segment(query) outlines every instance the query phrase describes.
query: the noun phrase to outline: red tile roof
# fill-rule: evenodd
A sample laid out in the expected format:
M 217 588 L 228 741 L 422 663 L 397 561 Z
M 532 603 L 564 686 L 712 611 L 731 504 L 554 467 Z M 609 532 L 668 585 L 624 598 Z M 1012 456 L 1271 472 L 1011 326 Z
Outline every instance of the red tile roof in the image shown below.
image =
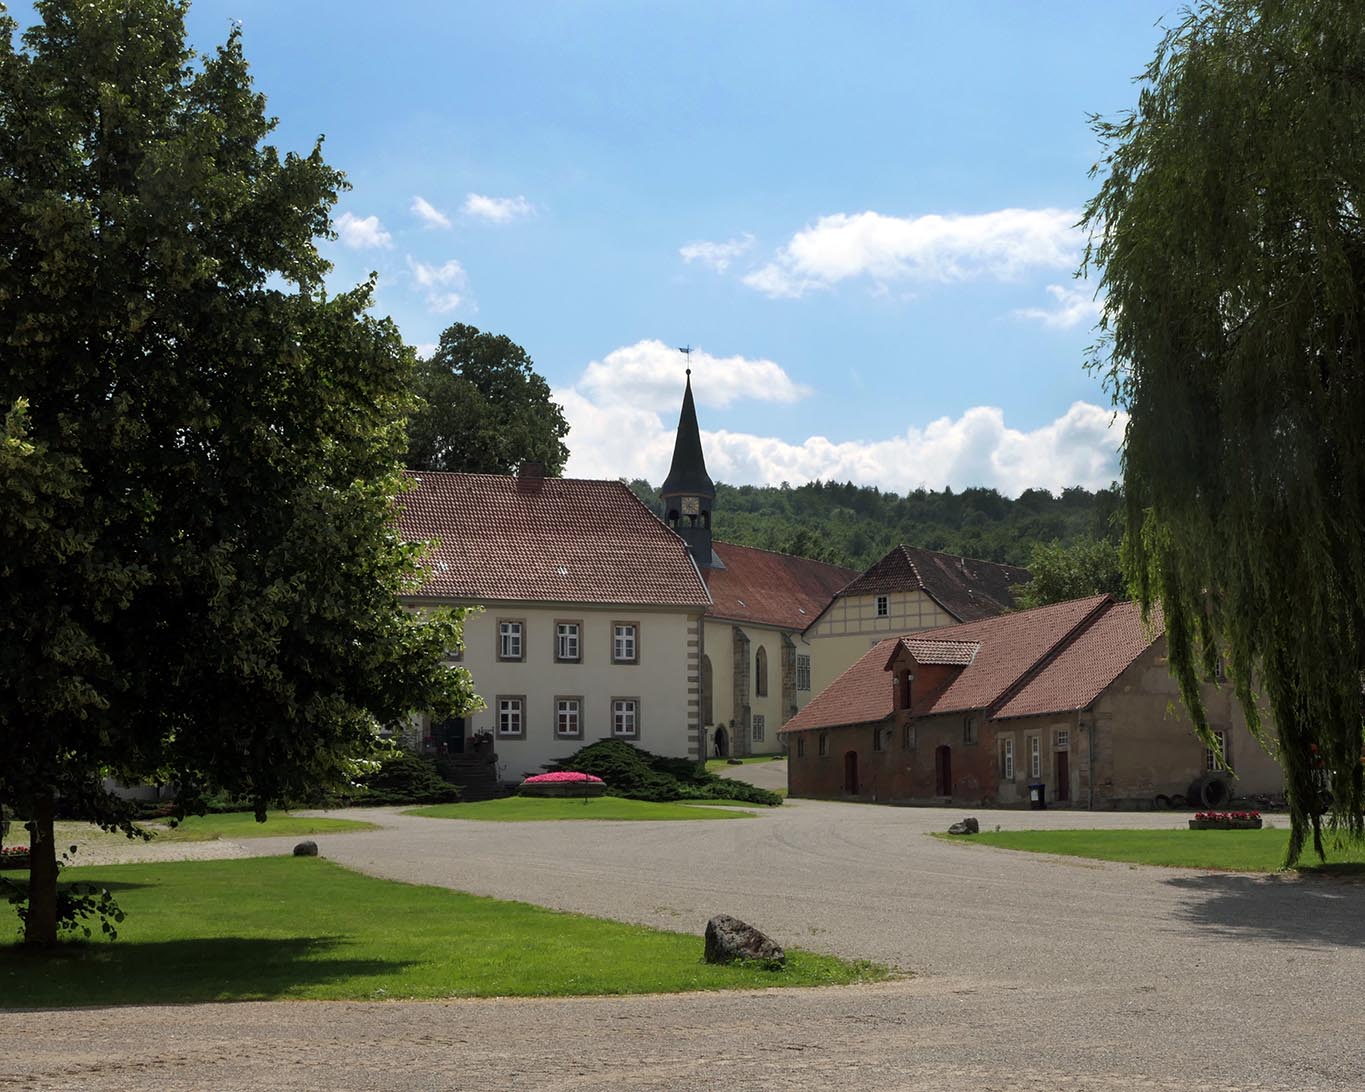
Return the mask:
M 916 662 L 923 664 L 958 666 L 965 666 L 971 663 L 980 648 L 980 643 L 976 641 L 927 639 L 914 636 L 900 637 L 898 644 L 910 652 Z
M 803 630 L 816 618 L 839 590 L 859 574 L 854 570 L 813 560 L 730 543 L 715 542 L 712 550 L 724 564 L 724 569 L 703 569 L 713 602 L 708 616 L 720 619 L 768 624 L 788 629 Z
M 996 718 L 1038 715 L 1088 708 L 1161 634 L 1160 616 L 1153 618 L 1154 631 L 1149 632 L 1141 621 L 1140 608 L 1137 603 L 1118 603 L 1113 605 L 1064 648 L 1034 677 L 995 713 Z
M 893 691 L 886 667 L 894 649 L 913 642 L 928 646 L 957 642 L 979 642 L 979 649 L 949 684 L 913 710 L 917 717 L 984 709 L 995 719 L 1087 708 L 1151 643 L 1141 626 L 1136 605 L 1115 603 L 1109 596 L 1097 596 L 881 641 L 809 703 L 780 730 L 797 731 L 884 720 L 893 714 Z
M 1013 608 L 1012 585 L 1025 583 L 1032 577 L 1028 570 L 1020 567 L 966 558 L 902 544 L 894 548 L 864 573 L 841 590 L 840 597 L 923 590 L 957 619 L 967 621 L 998 615 Z
M 417 595 L 461 600 L 503 600 L 660 606 L 705 607 L 711 600 L 682 540 L 647 509 L 622 482 L 409 471 L 415 488 L 397 498 L 399 532 L 409 541 L 439 541 L 423 561 L 426 577 Z

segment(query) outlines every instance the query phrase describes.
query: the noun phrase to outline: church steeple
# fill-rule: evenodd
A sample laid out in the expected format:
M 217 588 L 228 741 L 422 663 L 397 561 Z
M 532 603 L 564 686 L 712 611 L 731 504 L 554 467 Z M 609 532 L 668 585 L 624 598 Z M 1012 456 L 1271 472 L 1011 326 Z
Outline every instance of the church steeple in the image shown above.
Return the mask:
M 713 565 L 711 534 L 711 512 L 715 497 L 714 485 L 706 470 L 691 385 L 689 367 L 670 470 L 659 492 L 665 504 L 666 521 L 684 540 L 698 565 L 709 567 Z

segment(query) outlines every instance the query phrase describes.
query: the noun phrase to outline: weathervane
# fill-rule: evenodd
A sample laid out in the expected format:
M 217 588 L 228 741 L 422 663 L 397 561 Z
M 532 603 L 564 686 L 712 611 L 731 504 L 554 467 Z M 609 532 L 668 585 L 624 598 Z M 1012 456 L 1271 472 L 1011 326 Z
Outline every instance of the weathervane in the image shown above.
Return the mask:
M 684 354 L 687 358 L 688 366 L 686 370 L 686 373 L 689 377 L 691 372 L 690 365 L 690 355 L 692 351 L 692 347 L 689 345 L 682 347 L 678 347 L 678 351 Z

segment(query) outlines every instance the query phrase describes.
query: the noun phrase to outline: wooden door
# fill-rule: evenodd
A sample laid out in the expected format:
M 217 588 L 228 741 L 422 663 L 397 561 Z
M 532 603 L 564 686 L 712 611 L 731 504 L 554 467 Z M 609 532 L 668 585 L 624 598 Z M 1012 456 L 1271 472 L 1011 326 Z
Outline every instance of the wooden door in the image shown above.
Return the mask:
M 1059 802 L 1065 802 L 1070 800 L 1069 755 L 1068 751 L 1059 751 L 1056 755 L 1056 762 L 1057 782 L 1054 794 L 1054 799 Z
M 845 755 L 844 763 L 845 771 L 845 792 L 850 795 L 858 795 L 858 756 L 856 751 L 848 751 Z
M 935 794 L 939 796 L 951 797 L 953 789 L 952 782 L 951 759 L 951 748 L 944 744 L 935 750 Z

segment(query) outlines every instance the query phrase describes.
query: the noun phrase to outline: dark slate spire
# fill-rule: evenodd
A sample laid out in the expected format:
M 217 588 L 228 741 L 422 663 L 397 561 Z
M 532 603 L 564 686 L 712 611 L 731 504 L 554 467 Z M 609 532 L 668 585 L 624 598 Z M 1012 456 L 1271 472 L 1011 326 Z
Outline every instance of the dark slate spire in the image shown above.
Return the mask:
M 688 368 L 686 386 L 676 434 L 675 445 L 670 471 L 660 490 L 661 497 L 684 494 L 714 499 L 716 489 L 706 470 Z

